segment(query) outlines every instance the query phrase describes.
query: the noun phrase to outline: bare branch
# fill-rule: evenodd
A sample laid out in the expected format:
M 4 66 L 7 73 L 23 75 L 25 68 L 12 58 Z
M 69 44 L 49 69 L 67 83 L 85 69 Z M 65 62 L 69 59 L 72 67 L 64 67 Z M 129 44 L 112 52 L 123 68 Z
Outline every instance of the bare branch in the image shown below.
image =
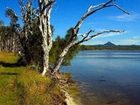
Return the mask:
M 93 32 L 95 31 L 91 30 L 86 33 L 80 36 L 82 36 L 83 37 L 81 41 L 78 42 L 83 42 L 88 36 L 89 38 L 89 35 Z
M 40 16 L 45 14 L 48 13 L 48 12 L 51 8 L 55 1 L 56 0 L 47 0 L 49 1 L 43 0 L 38 0 L 39 8 L 40 12 Z M 45 12 L 47 13 L 44 13 Z
M 123 12 L 129 15 L 131 14 L 129 12 L 122 8 L 118 5 L 116 4 L 111 5 L 114 6 Z
M 79 35 L 84 38 L 84 37 L 88 37 L 89 34 L 95 31 L 93 30 L 91 30 L 86 33 Z
M 101 35 L 109 33 L 121 33 L 125 31 L 123 30 L 104 30 L 106 31 L 102 31 L 97 33 L 90 36 L 88 35 L 90 37 L 86 37 L 85 39 L 85 37 L 81 40 L 76 43 L 77 44 L 79 44 L 92 39 L 93 38 L 98 36 Z
M 77 23 L 74 28 L 76 31 L 75 35 L 73 37 L 77 36 L 77 35 L 82 24 L 86 18 L 98 11 L 108 7 L 114 6 L 118 8 L 120 10 L 127 14 L 130 14 L 128 12 L 116 4 L 115 3 L 116 0 L 109 0 L 108 2 L 99 4 L 100 5 L 90 6 L 87 11 L 81 18 Z
M 46 5 L 44 5 L 41 11 L 41 15 L 43 15 L 45 10 L 46 10 L 47 7 L 49 11 L 49 9 L 50 9 L 54 2 L 54 0 L 49 1 Z

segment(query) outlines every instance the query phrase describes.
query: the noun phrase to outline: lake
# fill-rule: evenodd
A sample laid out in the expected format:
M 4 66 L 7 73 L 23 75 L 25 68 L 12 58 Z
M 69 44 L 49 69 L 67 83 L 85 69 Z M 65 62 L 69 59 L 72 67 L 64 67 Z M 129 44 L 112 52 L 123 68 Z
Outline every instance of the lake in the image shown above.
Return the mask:
M 73 77 L 76 81 L 80 87 L 82 100 L 83 105 L 140 105 L 140 51 L 93 51 L 87 50 L 89 51 L 80 51 L 77 55 L 72 61 L 71 65 L 69 66 L 62 67 L 63 72 L 69 72 L 73 74 Z

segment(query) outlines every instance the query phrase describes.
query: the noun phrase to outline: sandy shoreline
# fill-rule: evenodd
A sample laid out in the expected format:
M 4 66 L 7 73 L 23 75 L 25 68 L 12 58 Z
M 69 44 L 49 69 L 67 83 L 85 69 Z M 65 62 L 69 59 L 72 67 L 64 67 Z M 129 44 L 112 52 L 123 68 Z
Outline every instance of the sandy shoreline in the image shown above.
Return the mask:
M 65 93 L 66 99 L 65 100 L 67 104 L 68 105 L 80 105 L 78 104 L 77 104 L 71 96 L 66 92 Z

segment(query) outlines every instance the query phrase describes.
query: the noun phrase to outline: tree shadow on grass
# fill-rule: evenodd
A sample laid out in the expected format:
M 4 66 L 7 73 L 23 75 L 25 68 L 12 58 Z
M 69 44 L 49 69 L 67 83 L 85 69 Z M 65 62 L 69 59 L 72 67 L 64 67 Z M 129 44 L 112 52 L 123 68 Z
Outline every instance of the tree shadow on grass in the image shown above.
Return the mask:
M 0 62 L 0 65 L 4 67 L 15 67 L 26 66 L 26 64 L 21 57 L 16 63 L 12 63 Z
M 18 73 L 5 72 L 0 72 L 0 75 L 18 75 Z

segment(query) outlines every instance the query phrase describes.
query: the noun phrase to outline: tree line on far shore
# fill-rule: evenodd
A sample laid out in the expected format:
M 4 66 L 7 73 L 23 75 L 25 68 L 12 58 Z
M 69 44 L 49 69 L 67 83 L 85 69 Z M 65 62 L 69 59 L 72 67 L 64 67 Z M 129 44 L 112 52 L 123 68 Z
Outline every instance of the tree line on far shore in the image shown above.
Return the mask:
M 78 48 L 81 50 L 140 50 L 140 45 L 118 45 L 112 46 L 98 45 L 82 45 Z

